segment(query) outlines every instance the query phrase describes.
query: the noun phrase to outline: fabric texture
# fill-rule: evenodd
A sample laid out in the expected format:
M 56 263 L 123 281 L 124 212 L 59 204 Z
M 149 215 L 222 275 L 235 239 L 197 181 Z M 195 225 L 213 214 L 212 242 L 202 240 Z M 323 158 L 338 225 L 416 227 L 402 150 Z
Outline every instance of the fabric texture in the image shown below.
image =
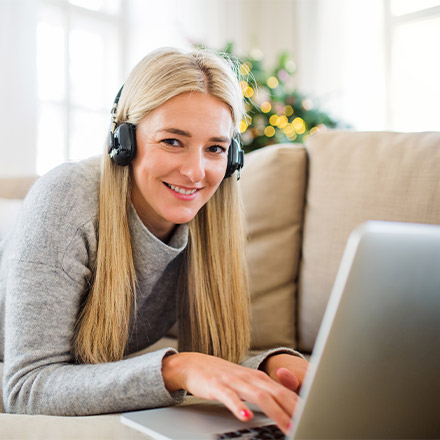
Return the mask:
M 307 147 L 309 159 L 309 175 L 305 209 L 304 234 L 298 304 L 299 350 L 311 353 L 349 234 L 360 224 L 368 220 L 381 220 L 440 224 L 440 133 L 415 133 L 411 134 L 374 132 L 327 132 L 309 138 Z
M 247 154 L 240 182 L 247 219 L 248 237 L 247 250 L 251 290 L 252 316 L 252 348 L 257 351 L 279 345 L 295 348 L 296 343 L 295 300 L 302 235 L 303 214 L 307 158 L 305 148 L 300 145 L 285 144 L 267 147 Z

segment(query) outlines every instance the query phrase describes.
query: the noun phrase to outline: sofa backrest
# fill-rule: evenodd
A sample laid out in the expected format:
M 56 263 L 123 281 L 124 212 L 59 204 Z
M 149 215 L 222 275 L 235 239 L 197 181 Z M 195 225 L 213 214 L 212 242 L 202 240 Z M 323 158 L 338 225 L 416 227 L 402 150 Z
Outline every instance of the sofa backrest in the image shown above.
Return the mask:
M 0 240 L 5 237 L 15 224 L 18 215 L 22 205 L 22 201 L 30 187 L 33 184 L 37 177 L 20 177 L 18 178 L 0 178 Z
M 295 347 L 297 338 L 295 317 L 297 285 L 301 246 L 307 164 L 307 156 L 305 148 L 301 145 L 285 144 L 266 147 L 247 154 L 240 182 L 247 221 L 248 235 L 247 258 L 248 256 L 251 296 L 252 350 L 262 350 L 276 346 L 284 346 Z
M 349 234 L 357 226 L 367 220 L 381 220 L 436 224 L 440 224 L 440 133 L 393 133 L 329 132 L 310 137 L 307 147 L 308 157 L 308 181 L 305 208 L 302 253 L 297 306 L 298 349 L 308 353 L 312 350 Z
M 31 186 L 37 178 L 37 176 L 25 176 L 27 177 L 1 178 L 0 179 L 0 198 L 9 199 L 23 199 L 27 193 Z

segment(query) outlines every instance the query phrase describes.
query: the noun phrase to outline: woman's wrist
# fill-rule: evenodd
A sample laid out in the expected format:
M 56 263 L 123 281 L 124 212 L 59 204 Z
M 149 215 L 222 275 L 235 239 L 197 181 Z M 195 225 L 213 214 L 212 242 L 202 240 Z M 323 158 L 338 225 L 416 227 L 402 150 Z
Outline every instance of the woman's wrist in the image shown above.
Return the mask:
M 277 356 L 278 354 L 279 353 L 274 353 L 276 354 L 269 355 L 260 365 L 258 369 L 264 372 L 269 375 L 270 375 L 271 369 L 271 364 L 274 360 L 273 358 Z
M 175 354 L 171 354 L 163 358 L 162 363 L 162 374 L 165 386 L 167 390 L 171 393 L 178 390 L 183 389 L 183 388 L 180 382 L 180 373 L 182 372 L 181 363 L 181 353 L 177 353 Z

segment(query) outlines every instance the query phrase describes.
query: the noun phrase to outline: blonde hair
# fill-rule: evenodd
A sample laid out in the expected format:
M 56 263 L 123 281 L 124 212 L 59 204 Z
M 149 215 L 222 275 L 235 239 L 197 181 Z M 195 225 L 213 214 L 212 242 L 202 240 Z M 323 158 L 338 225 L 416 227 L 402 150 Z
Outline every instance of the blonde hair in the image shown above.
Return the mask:
M 179 336 L 179 349 L 214 355 L 238 363 L 249 348 L 250 334 L 247 273 L 245 255 L 245 238 L 243 217 L 237 182 L 234 176 L 223 181 L 214 195 L 189 224 L 189 240 L 179 278 L 178 304 Z M 133 261 L 128 221 L 131 184 L 129 167 L 119 167 L 105 153 L 102 161 L 99 208 L 98 251 L 91 288 L 86 298 L 77 322 L 74 339 L 74 356 L 78 362 L 93 363 L 115 361 L 123 358 L 128 337 L 130 310 L 135 305 L 136 276 Z M 117 124 L 128 122 L 136 125 L 150 112 L 173 97 L 182 93 L 197 91 L 215 96 L 230 107 L 235 134 L 244 115 L 243 98 L 232 61 L 204 49 L 187 53 L 174 49 L 159 49 L 145 57 L 133 70 L 123 88 L 116 115 Z

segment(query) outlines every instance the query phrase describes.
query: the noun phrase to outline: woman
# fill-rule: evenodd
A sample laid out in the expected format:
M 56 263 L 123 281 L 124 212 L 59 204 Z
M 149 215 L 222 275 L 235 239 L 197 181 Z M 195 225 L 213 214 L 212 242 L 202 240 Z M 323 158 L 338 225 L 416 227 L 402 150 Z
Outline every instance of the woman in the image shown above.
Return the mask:
M 227 177 L 241 167 L 239 162 L 231 164 L 231 148 L 237 148 L 233 140 L 244 113 L 241 92 L 234 71 L 228 62 L 206 51 L 196 51 L 188 54 L 172 49 L 161 49 L 144 58 L 135 68 L 115 101 L 108 153 L 103 156 L 101 167 L 95 159 L 62 165 L 38 180 L 26 198 L 21 218 L 14 232 L 4 244 L 1 258 L 0 291 L 2 319 L 0 356 L 4 361 L 4 401 L 7 412 L 77 415 L 117 412 L 180 403 L 187 391 L 198 397 L 222 401 L 239 419 L 248 420 L 253 414 L 242 400 L 256 403 L 286 432 L 308 362 L 290 349 L 275 349 L 240 364 L 249 346 L 248 296 L 241 211 L 236 178 Z M 127 356 L 154 343 L 168 332 L 177 319 L 179 326 L 179 351 L 169 348 L 134 357 Z

